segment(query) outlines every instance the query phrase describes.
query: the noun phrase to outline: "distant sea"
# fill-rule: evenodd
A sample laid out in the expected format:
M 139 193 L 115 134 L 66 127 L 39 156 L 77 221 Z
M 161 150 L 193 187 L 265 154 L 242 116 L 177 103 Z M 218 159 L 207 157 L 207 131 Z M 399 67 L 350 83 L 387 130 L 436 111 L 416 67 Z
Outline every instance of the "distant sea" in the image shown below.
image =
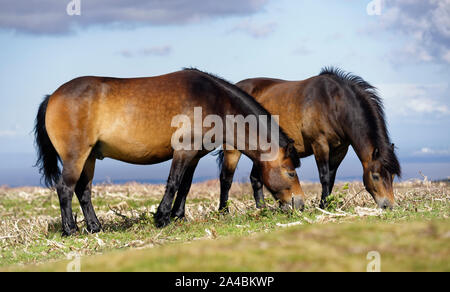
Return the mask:
M 106 159 L 103 161 L 98 161 L 96 167 L 96 172 L 94 180 L 94 184 L 107 183 L 121 184 L 129 182 L 134 182 L 150 184 L 165 184 L 170 170 L 170 161 L 156 165 L 144 166 L 137 166 Z M 12 154 L 0 154 L 0 185 L 6 185 L 11 187 L 26 186 L 40 186 L 40 176 L 37 168 L 33 167 L 35 160 L 35 154 Z M 416 179 L 423 179 L 422 174 L 426 176 L 431 180 L 444 180 L 450 178 L 450 158 L 437 159 L 435 158 L 428 161 L 423 158 L 419 159 L 413 158 L 414 159 L 402 158 L 401 162 L 403 173 L 402 180 Z M 337 176 L 337 181 L 362 181 L 362 168 L 361 164 L 353 152 L 350 152 L 339 169 Z M 200 182 L 219 178 L 219 171 L 214 157 L 208 156 L 201 160 L 194 176 L 194 182 Z M 319 182 L 319 177 L 316 164 L 313 156 L 302 160 L 302 165 L 298 172 L 301 181 L 315 182 Z M 248 182 L 252 163 L 248 158 L 244 157 L 241 161 L 235 175 L 235 181 Z

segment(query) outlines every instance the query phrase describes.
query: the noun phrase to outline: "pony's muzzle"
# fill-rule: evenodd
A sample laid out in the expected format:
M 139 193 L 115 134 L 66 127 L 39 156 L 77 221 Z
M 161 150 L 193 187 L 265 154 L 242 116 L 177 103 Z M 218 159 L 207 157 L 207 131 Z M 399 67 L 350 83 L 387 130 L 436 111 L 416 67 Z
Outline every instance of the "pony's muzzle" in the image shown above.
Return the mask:
M 304 202 L 301 196 L 293 196 L 292 199 L 292 208 L 295 210 L 303 211 L 305 206 Z
M 378 207 L 381 209 L 386 210 L 392 210 L 393 208 L 393 203 L 387 198 L 382 198 L 384 199 L 377 200 Z
M 280 206 L 281 210 L 286 211 L 291 211 L 295 209 L 295 210 L 302 211 L 304 210 L 304 202 L 301 196 L 293 196 L 291 200 L 285 201 L 284 202 L 280 201 Z

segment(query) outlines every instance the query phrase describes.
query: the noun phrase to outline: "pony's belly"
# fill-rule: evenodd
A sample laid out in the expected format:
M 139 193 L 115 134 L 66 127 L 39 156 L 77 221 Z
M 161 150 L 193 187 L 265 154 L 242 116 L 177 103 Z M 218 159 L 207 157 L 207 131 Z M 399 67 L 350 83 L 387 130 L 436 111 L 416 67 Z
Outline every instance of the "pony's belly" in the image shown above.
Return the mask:
M 173 149 L 171 146 L 171 130 L 166 121 L 158 123 L 157 118 L 153 114 L 145 115 L 146 119 L 142 118 L 137 121 L 132 121 L 129 117 L 138 115 L 138 112 L 133 115 L 127 115 L 124 113 L 119 113 L 116 120 L 109 119 L 100 129 L 99 142 L 99 152 L 105 157 L 135 164 L 154 164 L 171 159 L 173 155 Z
M 146 165 L 160 163 L 172 159 L 173 155 L 173 148 L 169 145 L 155 145 L 154 143 L 130 142 L 123 141 L 121 142 L 116 142 L 101 141 L 98 145 L 96 152 L 98 158 L 109 158 L 129 163 Z

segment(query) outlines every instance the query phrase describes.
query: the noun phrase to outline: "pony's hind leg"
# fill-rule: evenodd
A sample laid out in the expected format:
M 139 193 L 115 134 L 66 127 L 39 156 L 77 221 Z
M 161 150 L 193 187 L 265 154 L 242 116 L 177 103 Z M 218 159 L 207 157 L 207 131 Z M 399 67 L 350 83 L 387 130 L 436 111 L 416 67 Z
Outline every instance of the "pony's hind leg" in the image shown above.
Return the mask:
M 94 176 L 96 157 L 90 156 L 87 160 L 79 180 L 75 188 L 75 192 L 77 196 L 81 206 L 87 227 L 87 231 L 90 233 L 96 233 L 101 231 L 101 225 L 96 215 L 91 199 L 92 184 Z
M 173 157 L 171 168 L 164 196 L 161 202 L 155 215 L 155 223 L 158 228 L 162 228 L 168 225 L 170 222 L 171 211 L 175 194 L 178 190 L 184 175 L 186 171 L 189 167 L 192 161 L 197 155 L 198 151 L 175 151 Z
M 56 188 L 58 195 L 61 209 L 62 227 L 63 236 L 68 236 L 72 235 L 78 231 L 78 228 L 72 213 L 72 200 L 74 191 L 78 180 L 79 180 L 82 169 L 83 166 L 78 163 L 71 161 L 63 161 L 63 167 L 62 176 Z
M 60 203 L 61 211 L 63 236 L 68 236 L 72 235 L 78 231 L 78 228 L 72 213 L 72 201 L 73 195 L 87 160 L 91 151 L 91 147 L 76 147 L 72 144 L 71 151 L 60 151 L 63 169 L 61 178 L 57 186 L 57 191 Z
M 56 187 L 59 199 L 61 212 L 62 224 L 62 230 L 63 236 L 69 236 L 77 232 L 78 228 L 72 213 L 72 200 L 74 188 L 74 185 L 67 185 L 61 177 L 60 181 Z

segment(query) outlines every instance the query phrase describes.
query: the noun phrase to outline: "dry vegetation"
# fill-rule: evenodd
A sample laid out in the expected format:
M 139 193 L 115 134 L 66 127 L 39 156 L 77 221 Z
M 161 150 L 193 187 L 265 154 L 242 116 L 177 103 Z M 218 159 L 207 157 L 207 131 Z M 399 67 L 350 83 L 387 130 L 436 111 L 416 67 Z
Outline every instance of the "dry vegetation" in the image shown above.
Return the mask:
M 53 191 L 41 188 L 0 188 L 0 267 L 33 264 L 65 259 L 68 253 L 74 252 L 83 256 L 99 254 L 116 250 L 129 249 L 167 248 L 171 245 L 206 239 L 220 240 L 237 237 L 244 238 L 254 234 L 262 234 L 290 227 L 299 228 L 318 224 L 339 223 L 365 224 L 415 222 L 444 222 L 443 239 L 448 243 L 449 214 L 450 183 L 432 183 L 426 181 L 412 181 L 396 184 L 395 191 L 397 205 L 393 212 L 383 212 L 377 209 L 373 200 L 360 183 L 338 184 L 331 199 L 331 207 L 327 210 L 317 209 L 321 189 L 319 184 L 303 183 L 303 187 L 308 196 L 307 207 L 304 212 L 281 213 L 276 207 L 276 203 L 267 195 L 269 207 L 264 210 L 255 210 L 250 184 L 234 184 L 230 196 L 230 215 L 218 214 L 219 186 L 218 180 L 193 185 L 189 195 L 186 214 L 186 221 L 174 223 L 167 228 L 160 230 L 154 227 L 151 213 L 155 211 L 164 191 L 164 185 L 143 185 L 137 184 L 115 185 L 99 185 L 94 188 L 93 200 L 98 216 L 104 227 L 104 232 L 94 235 L 87 234 L 84 228 L 83 216 L 78 204 L 74 198 L 74 211 L 77 215 L 77 221 L 81 231 L 79 235 L 69 238 L 61 238 L 60 233 L 59 205 L 56 195 Z M 444 254 L 448 257 L 448 248 Z

